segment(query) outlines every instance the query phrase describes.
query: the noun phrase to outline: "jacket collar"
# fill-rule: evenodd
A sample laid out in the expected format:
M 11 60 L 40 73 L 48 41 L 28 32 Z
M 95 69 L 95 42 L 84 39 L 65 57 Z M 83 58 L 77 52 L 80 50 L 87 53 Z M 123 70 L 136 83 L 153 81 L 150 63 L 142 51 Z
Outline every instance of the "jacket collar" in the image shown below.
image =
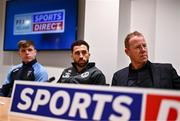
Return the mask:
M 23 64 L 23 66 L 30 66 L 34 65 L 37 61 L 36 59 L 32 60 L 31 62 L 27 63 L 22 62 Z
M 95 66 L 95 63 L 94 62 L 90 62 L 86 64 L 86 65 L 79 73 L 85 72 L 87 70 Z M 76 72 L 77 70 L 75 63 L 73 61 L 72 65 L 74 69 L 75 67 Z

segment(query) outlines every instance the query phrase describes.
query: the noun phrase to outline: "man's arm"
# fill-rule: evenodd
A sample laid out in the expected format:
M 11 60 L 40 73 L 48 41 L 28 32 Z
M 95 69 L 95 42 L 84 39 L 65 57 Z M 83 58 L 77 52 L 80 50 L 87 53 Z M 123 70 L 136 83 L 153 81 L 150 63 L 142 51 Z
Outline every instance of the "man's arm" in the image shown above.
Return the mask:
M 11 93 L 13 85 L 12 83 L 8 83 L 10 84 L 6 84 L 2 86 L 2 91 L 1 89 L 2 93 L 2 96 L 9 97 L 11 96 Z
M 9 97 L 11 96 L 11 92 L 13 87 L 13 83 L 15 82 L 11 82 L 11 76 L 12 70 L 15 68 L 12 67 L 8 72 L 5 80 L 4 80 L 1 92 L 2 96 Z
M 35 77 L 35 81 L 42 82 L 48 81 L 48 75 L 46 71 L 41 71 L 43 72 L 39 72 Z
M 99 70 L 95 72 L 94 71 L 94 75 L 93 73 L 91 79 L 93 79 L 89 81 L 92 81 L 94 82 L 94 84 L 101 85 L 105 85 L 106 84 L 106 80 L 104 74 Z
M 37 63 L 33 66 L 34 69 L 35 81 L 42 82 L 48 81 L 48 75 L 47 71 L 41 64 Z
M 63 70 L 63 71 L 58 81 L 56 82 L 59 83 L 71 83 L 67 81 L 70 75 L 69 74 L 66 70 L 67 69 Z
M 61 83 L 62 81 L 62 73 L 58 81 L 57 82 L 57 83 Z
M 110 85 L 115 86 L 117 85 L 116 75 L 114 73 L 112 80 L 112 84 Z

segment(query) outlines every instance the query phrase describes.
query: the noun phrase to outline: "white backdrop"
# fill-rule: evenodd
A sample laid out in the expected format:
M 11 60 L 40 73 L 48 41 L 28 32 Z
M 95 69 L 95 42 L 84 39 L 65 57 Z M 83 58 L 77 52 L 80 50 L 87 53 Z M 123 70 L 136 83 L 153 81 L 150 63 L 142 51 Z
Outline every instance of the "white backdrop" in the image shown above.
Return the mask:
M 101 69 L 106 76 L 107 82 L 111 84 L 111 79 L 113 74 L 116 70 L 120 69 L 128 65 L 129 61 L 127 57 L 124 53 L 124 45 L 123 41 L 126 34 L 131 31 L 138 30 L 142 32 L 145 36 L 148 42 L 149 55 L 152 62 L 169 62 L 173 64 L 179 74 L 180 74 L 180 48 L 178 47 L 180 44 L 180 1 L 178 0 L 86 0 L 85 5 L 85 21 L 80 21 L 80 24 L 84 24 L 80 30 L 85 30 L 79 34 L 85 38 L 90 45 L 91 61 L 96 62 L 97 66 Z M 50 77 L 54 76 L 58 79 L 63 69 L 70 66 L 71 60 L 70 56 L 70 52 L 65 51 L 61 51 L 51 52 L 48 51 L 44 52 L 38 52 L 38 60 L 47 68 Z M 0 59 L 0 67 L 1 71 L 0 76 L 0 86 L 4 79 L 8 70 L 10 66 L 14 65 L 20 62 L 19 58 L 16 52 L 3 52 L 3 44 L 4 24 L 5 0 L 0 0 L 0 16 L 3 18 L 0 18 Z

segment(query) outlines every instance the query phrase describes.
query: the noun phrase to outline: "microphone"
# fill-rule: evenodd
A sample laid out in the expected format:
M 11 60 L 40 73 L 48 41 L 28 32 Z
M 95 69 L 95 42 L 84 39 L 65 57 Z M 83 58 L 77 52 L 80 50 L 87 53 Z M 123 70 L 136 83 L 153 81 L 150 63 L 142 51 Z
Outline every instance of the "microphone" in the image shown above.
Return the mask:
M 49 78 L 47 82 L 51 82 L 55 80 L 55 77 L 50 77 L 52 78 Z

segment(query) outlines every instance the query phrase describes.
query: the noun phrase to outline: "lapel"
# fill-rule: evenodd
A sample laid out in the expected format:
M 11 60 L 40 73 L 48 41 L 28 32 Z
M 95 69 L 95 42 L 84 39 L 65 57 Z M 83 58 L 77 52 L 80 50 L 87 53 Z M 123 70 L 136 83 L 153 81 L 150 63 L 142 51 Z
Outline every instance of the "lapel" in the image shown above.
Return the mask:
M 157 64 L 153 63 L 151 63 L 151 68 L 153 80 L 155 88 L 161 87 L 160 86 L 160 71 L 158 67 L 159 67 Z

